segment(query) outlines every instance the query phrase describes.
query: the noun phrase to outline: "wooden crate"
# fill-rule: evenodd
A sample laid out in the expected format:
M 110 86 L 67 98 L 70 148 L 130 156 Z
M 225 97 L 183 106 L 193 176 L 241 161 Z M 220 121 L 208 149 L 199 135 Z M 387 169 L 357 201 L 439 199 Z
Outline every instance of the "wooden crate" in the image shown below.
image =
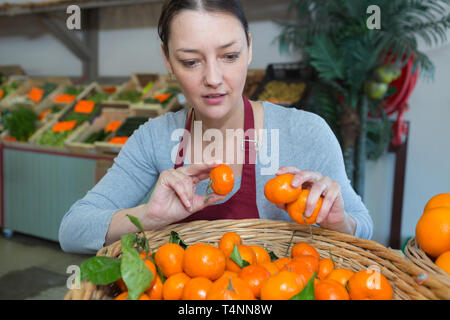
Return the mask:
M 154 112 L 158 116 L 163 114 L 169 112 L 173 111 L 179 108 L 180 104 L 178 100 L 177 95 L 173 95 L 169 100 L 165 106 L 161 103 L 145 103 L 143 102 L 135 104 L 130 105 L 130 109 L 137 112 L 146 110 Z M 164 92 L 165 89 L 170 88 L 179 88 L 178 82 L 172 79 L 167 75 L 161 75 L 159 81 L 152 86 L 152 88 L 142 97 L 142 101 L 148 98 L 153 98 L 157 94 Z
M 119 153 L 123 146 L 122 144 L 117 144 L 111 143 L 107 141 L 103 141 L 103 142 L 98 141 L 94 143 L 97 155 L 110 156 L 115 156 Z M 135 111 L 130 109 L 127 119 L 133 117 L 153 118 L 152 117 L 153 113 L 150 111 L 146 111 L 148 112 L 144 114 L 145 110 L 140 110 L 139 112 L 135 112 Z M 126 120 L 125 118 L 124 123 Z
M 37 140 L 48 130 L 51 130 L 54 125 L 58 122 L 63 120 L 67 114 L 69 114 L 73 109 L 78 101 L 85 99 L 89 99 L 89 97 L 97 93 L 102 93 L 103 91 L 99 85 L 95 82 L 93 82 L 84 89 L 82 93 L 77 97 L 75 101 L 68 106 L 64 111 L 57 116 L 48 121 L 30 138 L 29 142 L 36 146 L 53 149 L 57 149 L 59 150 L 63 149 L 68 151 L 69 149 L 66 147 L 65 142 L 73 135 L 79 135 L 85 128 L 84 123 L 88 122 L 92 122 L 99 115 L 100 115 L 103 108 L 103 104 L 100 104 L 100 108 L 97 113 L 91 115 L 90 120 L 85 122 L 73 130 L 64 141 L 64 146 L 44 146 L 37 144 Z
M 143 91 L 147 86 L 150 82 L 155 83 L 159 81 L 160 77 L 160 75 L 156 73 L 132 73 L 131 76 L 131 80 L 134 81 L 137 86 L 138 91 Z
M 129 114 L 129 109 L 127 108 L 106 106 L 102 108 L 102 113 L 91 123 L 85 122 L 80 126 L 80 130 L 78 130 L 74 133 L 66 140 L 65 144 L 70 151 L 83 154 L 95 155 L 97 151 L 93 143 L 85 143 L 84 141 L 92 134 L 98 131 L 103 129 L 107 126 L 110 121 L 119 121 L 123 122 Z
M 66 91 L 68 87 L 71 87 L 76 85 L 70 84 L 66 84 L 68 85 L 64 85 L 64 87 L 60 92 L 56 90 L 49 95 L 49 99 L 47 99 L 45 103 L 42 103 L 38 105 L 35 109 L 36 113 L 39 115 L 46 110 L 50 108 L 54 105 L 61 105 L 62 109 L 60 111 L 53 113 L 48 114 L 42 121 L 46 122 L 47 121 L 55 117 L 57 118 L 61 115 L 65 113 L 70 107 L 72 103 L 59 103 L 54 101 L 54 99 L 58 97 L 58 96 Z M 81 92 L 76 96 L 74 101 L 82 95 L 85 91 L 84 90 Z M 89 85 L 84 88 L 85 89 L 90 86 Z
M 6 85 L 10 84 L 14 82 L 19 82 L 19 86 L 13 91 L 8 94 L 8 95 L 3 97 L 0 101 L 0 107 L 3 108 L 9 108 L 10 103 L 8 102 L 15 97 L 18 91 L 21 86 L 25 85 L 27 81 L 27 78 L 22 76 L 12 76 L 14 77 L 9 77 L 5 84 L 3 85 Z
M 51 94 L 55 94 L 62 93 L 66 85 L 72 84 L 71 79 L 64 77 L 47 77 L 45 78 L 28 78 L 22 86 L 16 90 L 14 96 L 10 97 L 5 103 L 6 106 L 10 107 L 16 104 L 29 105 L 35 110 L 40 108 L 40 105 L 47 105 L 51 99 Z M 39 87 L 47 82 L 55 83 L 58 86 L 40 102 L 36 103 L 28 99 L 27 96 L 28 92 L 34 87 Z
M 12 146 L 18 146 L 29 147 L 30 143 L 31 137 L 45 125 L 45 122 L 41 121 L 36 121 L 36 130 L 28 140 L 29 141 L 21 141 L 13 140 L 8 129 L 5 130 L 1 132 L 0 136 L 0 140 L 2 144 Z M 8 108 L 8 110 L 12 111 L 14 109 Z

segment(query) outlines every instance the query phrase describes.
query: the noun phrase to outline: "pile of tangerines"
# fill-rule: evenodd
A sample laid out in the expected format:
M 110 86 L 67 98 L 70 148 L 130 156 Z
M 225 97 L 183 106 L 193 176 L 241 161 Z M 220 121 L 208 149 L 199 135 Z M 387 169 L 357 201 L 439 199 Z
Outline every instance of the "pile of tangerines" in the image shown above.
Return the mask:
M 434 263 L 450 275 L 450 193 L 442 193 L 434 196 L 426 203 L 422 214 L 416 226 L 415 234 L 417 243 L 427 255 L 431 258 Z
M 345 268 L 337 268 L 332 257 L 328 258 L 321 257 L 316 249 L 306 242 L 299 242 L 293 245 L 289 257 L 279 258 L 262 246 L 244 244 L 240 236 L 234 232 L 225 232 L 216 246 L 204 243 L 196 243 L 184 248 L 178 243 L 166 243 L 151 254 L 141 253 L 144 262 L 153 275 L 153 280 L 139 299 L 146 300 L 288 300 L 299 294 L 309 283 L 313 285 L 313 292 L 315 300 L 343 300 L 376 299 L 385 300 L 392 299 L 393 291 L 387 279 L 377 270 L 364 270 L 356 272 Z M 122 292 L 114 299 L 125 300 L 128 294 L 125 283 L 120 278 L 116 283 Z M 236 253 L 240 261 L 235 262 Z

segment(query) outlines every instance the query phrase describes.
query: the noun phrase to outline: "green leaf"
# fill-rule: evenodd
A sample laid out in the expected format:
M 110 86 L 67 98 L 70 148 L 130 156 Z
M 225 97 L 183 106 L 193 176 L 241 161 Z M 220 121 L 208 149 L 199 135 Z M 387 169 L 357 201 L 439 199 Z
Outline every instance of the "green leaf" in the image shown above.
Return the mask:
M 269 255 L 271 259 L 271 262 L 275 262 L 274 261 L 280 258 L 272 251 L 269 251 Z
M 171 231 L 169 242 L 170 243 L 174 243 L 179 245 L 184 249 L 188 248 L 187 247 L 187 246 L 180 237 L 177 232 L 173 231 Z
M 250 263 L 243 259 L 242 258 L 236 245 L 234 245 L 233 250 L 230 256 L 230 259 L 236 263 L 240 268 L 243 268 L 250 265 Z
M 143 233 L 144 233 L 144 229 L 140 221 L 137 217 L 127 214 L 128 217 L 133 224 Z
M 102 256 L 96 256 L 91 258 L 90 258 L 83 262 L 80 267 L 81 277 L 81 281 L 88 279 L 92 283 L 98 285 L 104 285 L 112 283 L 121 278 L 121 274 L 120 269 L 121 260 L 117 258 L 113 258 Z
M 131 300 L 137 300 L 142 294 L 149 286 L 152 281 L 154 276 L 150 270 L 146 266 L 143 259 L 140 257 L 138 252 L 133 248 L 122 247 L 122 257 L 120 266 L 121 274 L 122 278 L 126 285 L 128 289 L 128 298 Z
M 307 284 L 302 290 L 301 292 L 291 298 L 290 300 L 315 300 L 314 285 L 314 281 L 316 274 L 315 272 L 312 277 L 309 280 Z
M 135 234 L 126 234 L 121 236 L 121 243 L 122 251 L 125 249 L 130 249 L 134 248 L 134 244 L 136 243 L 137 239 L 137 235 Z
M 158 275 L 162 283 L 164 284 L 164 282 L 165 282 L 167 278 L 164 275 L 162 271 L 156 263 L 155 260 L 156 251 L 151 255 L 151 259 L 155 264 Z
M 323 35 L 321 35 L 314 38 L 312 45 L 305 48 L 305 49 L 310 56 L 311 61 L 311 65 L 316 69 L 320 78 L 326 81 L 330 81 L 340 79 L 344 79 L 344 63 L 342 55 L 338 50 L 338 49 L 333 42 L 333 40 Z

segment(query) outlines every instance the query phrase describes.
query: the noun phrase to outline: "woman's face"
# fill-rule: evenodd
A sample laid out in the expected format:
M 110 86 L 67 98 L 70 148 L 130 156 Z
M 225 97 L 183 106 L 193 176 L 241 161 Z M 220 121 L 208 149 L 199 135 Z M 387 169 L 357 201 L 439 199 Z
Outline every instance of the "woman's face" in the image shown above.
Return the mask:
M 163 55 L 168 71 L 174 73 L 187 100 L 202 116 L 212 119 L 221 119 L 237 104 L 242 103 L 242 94 L 246 79 L 248 66 L 251 61 L 251 41 L 248 47 L 244 29 L 238 19 L 232 14 L 189 10 L 185 10 L 176 15 L 171 22 L 171 30 L 168 43 L 169 57 Z

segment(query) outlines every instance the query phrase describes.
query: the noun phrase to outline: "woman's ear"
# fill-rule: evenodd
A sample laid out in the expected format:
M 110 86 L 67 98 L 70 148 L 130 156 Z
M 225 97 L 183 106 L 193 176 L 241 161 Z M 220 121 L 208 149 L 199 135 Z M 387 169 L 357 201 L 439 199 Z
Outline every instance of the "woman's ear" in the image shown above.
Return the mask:
M 173 70 L 168 57 L 166 54 L 166 51 L 163 43 L 161 43 L 161 48 L 162 54 L 167 71 L 168 69 L 169 74 L 173 74 Z
M 248 37 L 249 41 L 248 48 L 249 49 L 248 54 L 248 64 L 249 66 L 252 60 L 252 37 L 250 33 L 248 33 Z

